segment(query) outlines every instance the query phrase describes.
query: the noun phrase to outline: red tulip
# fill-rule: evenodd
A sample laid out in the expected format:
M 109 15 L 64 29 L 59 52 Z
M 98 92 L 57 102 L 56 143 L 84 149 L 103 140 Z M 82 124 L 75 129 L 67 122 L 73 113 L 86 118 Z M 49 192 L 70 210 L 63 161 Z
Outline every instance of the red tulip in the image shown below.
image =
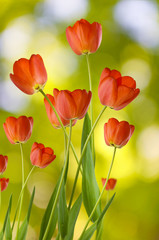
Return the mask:
M 107 190 L 113 190 L 114 189 L 117 182 L 117 179 L 111 178 L 110 178 L 107 183 L 106 187 L 104 188 Z M 102 178 L 102 182 L 103 186 L 103 188 L 106 182 L 106 178 Z
M 133 133 L 135 128 L 133 125 L 129 125 L 129 123 L 125 121 L 123 121 L 119 122 L 118 120 L 114 118 L 110 118 L 108 121 L 108 123 L 105 123 L 104 128 L 104 135 L 105 141 L 108 146 L 113 146 L 119 148 L 120 148 L 127 144 L 127 143 L 131 137 Z
M 77 55 L 93 53 L 94 52 L 96 52 L 99 47 L 101 43 L 102 37 L 102 28 L 100 23 L 94 22 L 91 24 L 87 21 L 83 19 L 80 19 L 82 20 L 76 22 L 73 27 L 69 26 L 66 30 L 66 37 L 69 44 L 72 49 Z
M 30 157 L 32 165 L 34 165 L 40 168 L 44 168 L 48 166 L 56 157 L 56 155 L 54 155 L 54 151 L 51 148 L 47 147 L 45 149 L 45 146 L 43 144 L 35 142 L 32 146 Z
M 6 156 L 0 155 L 0 174 L 1 174 L 6 170 L 8 162 L 8 157 Z
M 6 135 L 8 139 L 12 144 L 21 143 L 25 143 L 31 136 L 33 125 L 33 118 L 31 117 L 21 116 L 18 118 L 12 117 L 8 117 L 3 125 Z
M 5 190 L 7 188 L 9 181 L 9 179 L 4 178 L 0 178 L 1 192 Z
M 82 119 L 85 115 L 88 109 L 91 99 L 92 95 L 91 91 L 87 92 L 86 90 L 82 90 L 78 89 L 71 92 L 67 90 L 63 90 L 59 91 L 58 89 L 54 89 L 53 91 L 57 110 L 63 118 L 67 120 L 74 119 Z
M 44 97 L 44 101 L 47 114 L 50 121 L 54 128 L 60 128 L 61 126 L 53 110 L 47 100 Z M 69 126 L 70 122 L 70 121 L 65 119 L 61 116 L 59 112 L 58 113 L 58 114 L 62 122 L 65 127 Z M 55 101 L 54 97 L 48 94 L 47 95 L 47 96 L 55 108 L 56 110 L 57 111 L 55 103 Z M 73 120 L 73 124 L 71 125 L 75 125 L 75 124 L 77 121 L 78 120 Z
M 131 101 L 137 97 L 140 91 L 138 88 L 136 90 L 136 84 L 135 80 L 131 77 L 127 76 L 122 77 L 120 73 L 116 70 L 110 70 L 109 68 L 105 68 L 102 73 L 100 79 L 100 81 L 98 89 L 98 93 L 101 104 L 108 106 L 115 109 L 115 110 L 119 110 L 123 108 L 128 105 Z
M 32 55 L 30 59 L 29 60 L 24 58 L 22 58 L 15 62 L 13 66 L 13 73 L 15 74 L 10 74 L 10 77 L 13 83 L 22 91 L 27 94 L 31 95 L 40 90 L 41 89 L 43 89 L 46 83 L 47 79 L 47 73 L 44 65 L 43 60 L 41 56 L 37 54 L 38 55 Z

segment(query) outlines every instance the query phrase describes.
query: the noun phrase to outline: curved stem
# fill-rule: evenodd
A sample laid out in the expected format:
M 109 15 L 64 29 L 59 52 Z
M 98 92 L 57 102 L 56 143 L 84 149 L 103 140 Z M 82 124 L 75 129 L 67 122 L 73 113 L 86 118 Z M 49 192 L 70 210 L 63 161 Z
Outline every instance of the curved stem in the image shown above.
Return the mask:
M 114 151 L 110 167 L 108 173 L 107 178 L 102 190 L 100 195 L 90 215 L 85 226 L 79 239 L 81 239 L 81 238 L 86 230 L 87 227 L 90 221 L 91 220 L 94 213 L 98 205 L 105 190 L 105 188 L 108 182 L 110 175 L 113 165 L 115 157 L 116 151 L 116 147 L 114 147 Z
M 21 190 L 18 200 L 16 209 L 14 218 L 12 226 L 12 232 L 13 230 L 14 226 L 17 214 L 20 201 L 22 195 L 26 185 L 32 173 L 36 166 L 33 166 L 28 175 Z
M 72 191 L 69 204 L 68 209 L 70 209 L 72 203 L 73 197 L 75 190 L 78 178 L 80 168 L 82 161 L 83 156 L 85 152 L 87 145 L 94 130 L 96 126 L 102 115 L 107 107 L 105 105 L 104 107 L 97 118 L 87 138 L 84 145 L 81 155 L 78 167 L 76 173 L 75 179 Z
M 92 93 L 92 84 L 91 72 L 89 58 L 89 54 L 86 54 L 87 65 L 88 67 L 89 83 L 89 88 Z M 92 94 L 92 98 L 90 104 L 90 115 L 91 129 L 93 125 L 93 94 Z M 94 161 L 94 134 L 92 134 L 91 139 L 91 143 L 92 155 Z
M 64 126 L 55 108 L 48 97 L 47 96 L 41 88 L 39 91 L 40 93 L 41 91 L 41 93 L 48 102 L 53 110 L 61 126 L 64 133 L 68 140 L 68 135 Z M 72 149 L 74 155 L 77 162 L 77 164 L 79 164 L 79 160 L 74 147 L 71 141 L 70 144 L 70 145 Z M 80 168 L 81 173 L 82 173 L 82 169 Z
M 65 158 L 64 166 L 62 172 L 61 178 L 59 184 L 59 185 L 56 196 L 54 202 L 51 212 L 48 224 L 47 226 L 43 237 L 42 240 L 47 240 L 47 236 L 50 226 L 51 222 L 54 212 L 58 199 L 62 185 L 64 178 L 67 166 L 67 165 L 69 158 L 68 156 L 69 152 L 69 148 L 71 140 L 72 123 L 72 120 L 70 120 L 70 126 L 69 135 L 67 147 Z

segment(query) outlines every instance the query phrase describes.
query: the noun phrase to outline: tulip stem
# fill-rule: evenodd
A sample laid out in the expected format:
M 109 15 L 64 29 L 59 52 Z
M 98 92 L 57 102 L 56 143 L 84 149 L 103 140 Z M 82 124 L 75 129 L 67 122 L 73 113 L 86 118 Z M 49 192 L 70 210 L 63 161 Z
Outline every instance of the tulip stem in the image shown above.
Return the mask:
M 47 237 L 51 222 L 55 209 L 58 199 L 61 189 L 63 181 L 64 181 L 65 173 L 67 168 L 67 164 L 69 159 L 69 149 L 71 140 L 72 124 L 72 120 L 70 120 L 70 124 L 69 135 L 68 140 L 66 153 L 65 157 L 64 166 L 62 172 L 61 178 L 59 184 L 59 185 L 56 196 L 54 202 L 51 212 L 49 220 L 44 234 L 42 240 L 47 240 Z
M 20 220 L 22 208 L 23 201 L 24 191 L 21 195 L 20 202 L 19 212 L 18 219 L 17 227 L 16 240 L 18 238 L 18 234 L 19 230 Z M 22 188 L 23 190 L 24 180 L 24 165 L 23 150 L 22 143 L 18 144 L 20 145 L 21 156 L 22 162 Z
M 17 214 L 20 201 L 22 195 L 24 191 L 26 185 L 32 173 L 36 166 L 33 166 L 28 175 L 21 190 L 18 200 L 16 209 L 14 218 L 12 226 L 12 232 L 14 227 L 14 226 Z
M 114 161 L 116 152 L 116 147 L 114 147 L 114 151 L 110 167 L 108 173 L 106 181 L 103 187 L 99 197 L 89 217 L 85 226 L 79 239 L 79 240 L 81 239 L 83 235 L 86 230 L 89 223 L 92 218 L 93 215 L 98 205 L 105 190 L 105 188 L 108 182 L 110 176 Z
M 78 178 L 80 167 L 82 163 L 82 159 L 86 149 L 87 145 L 94 130 L 96 126 L 102 115 L 107 107 L 108 106 L 104 106 L 102 110 L 96 120 L 86 140 L 82 151 L 78 166 L 76 173 L 75 180 L 74 182 L 72 191 L 69 204 L 68 209 L 70 209 L 72 203 L 73 197 L 75 190 Z
M 47 96 L 41 88 L 39 91 L 40 93 L 41 91 L 41 93 L 48 102 L 53 110 L 62 128 L 64 133 L 68 140 L 68 135 L 64 126 L 55 108 L 48 97 Z M 77 164 L 79 164 L 79 160 L 74 147 L 71 141 L 70 140 L 70 145 L 72 149 L 74 155 L 77 162 Z M 80 168 L 80 172 L 82 173 L 82 168 Z
M 91 72 L 89 58 L 89 54 L 86 54 L 87 65 L 88 67 L 89 83 L 89 88 L 92 93 L 92 84 Z M 91 129 L 93 125 L 93 94 L 92 94 L 92 98 L 90 104 L 90 115 Z M 94 148 L 94 134 L 92 134 L 91 139 L 91 143 L 92 155 L 94 163 L 95 164 Z

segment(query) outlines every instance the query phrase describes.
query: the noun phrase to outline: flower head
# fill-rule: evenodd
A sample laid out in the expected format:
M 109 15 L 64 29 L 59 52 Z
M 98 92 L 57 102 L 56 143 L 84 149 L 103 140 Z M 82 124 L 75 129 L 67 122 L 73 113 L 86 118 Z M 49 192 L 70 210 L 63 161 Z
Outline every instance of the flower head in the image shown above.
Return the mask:
M 59 91 L 58 89 L 54 89 L 53 92 L 56 104 L 57 111 L 58 111 L 63 118 L 67 120 L 76 119 L 82 119 L 85 115 L 88 109 L 91 99 L 92 95 L 91 91 L 87 92 L 86 90 L 82 90 L 78 89 L 71 92 L 67 90 L 63 90 Z
M 6 156 L 0 155 L 0 174 L 1 174 L 6 170 L 8 162 L 8 157 Z
M 31 95 L 40 90 L 41 89 L 43 89 L 46 83 L 47 79 L 47 74 L 43 61 L 42 57 L 39 55 L 38 54 L 36 55 L 33 54 L 29 60 L 24 58 L 22 58 L 15 62 L 13 66 L 13 74 L 10 74 L 10 77 L 13 83 L 22 91 L 27 94 Z
M 110 178 L 107 183 L 106 187 L 104 188 L 107 190 L 113 190 L 115 188 L 117 181 L 117 179 L 111 178 Z M 106 178 L 102 178 L 101 181 L 102 179 L 103 188 L 106 182 Z
M 129 123 L 125 121 L 123 121 L 119 122 L 118 120 L 114 118 L 110 118 L 108 121 L 108 123 L 105 123 L 104 128 L 104 135 L 105 141 L 108 146 L 113 146 L 119 148 L 120 148 L 127 144 L 127 143 L 131 137 L 133 133 L 135 128 L 133 125 L 129 125 Z
M 44 168 L 48 166 L 56 157 L 56 155 L 54 155 L 54 151 L 50 148 L 49 147 L 45 147 L 43 144 L 35 142 L 32 146 L 30 157 L 32 165 L 34 165 L 40 168 Z
M 94 52 L 96 52 L 99 47 L 101 43 L 102 37 L 102 28 L 100 23 L 94 22 L 91 24 L 87 21 L 83 19 L 80 19 L 82 20 L 76 22 L 73 27 L 69 26 L 66 30 L 66 37 L 68 42 L 72 49 L 77 55 L 93 53 Z
M 12 144 L 21 143 L 25 143 L 31 136 L 33 125 L 33 118 L 31 117 L 21 116 L 18 118 L 12 117 L 8 117 L 3 125 L 6 135 L 8 139 Z
M 9 181 L 9 179 L 4 178 L 0 178 L 1 192 L 5 190 L 7 188 Z
M 61 126 L 57 118 L 55 113 L 46 99 L 44 98 L 45 107 L 46 109 L 47 115 L 50 121 L 54 128 L 60 128 Z M 70 121 L 65 119 L 61 116 L 59 112 L 57 112 L 64 126 L 66 127 L 70 125 Z M 54 107 L 55 107 L 56 111 L 57 111 L 57 110 L 54 97 L 52 95 L 48 94 L 47 95 L 47 96 L 51 102 Z M 78 120 L 73 120 L 73 121 L 72 125 L 76 125 L 75 124 L 77 121 Z
M 131 77 L 127 76 L 122 77 L 120 73 L 116 70 L 110 70 L 109 68 L 105 68 L 102 73 L 100 79 L 100 81 L 98 89 L 98 94 L 101 104 L 108 106 L 115 109 L 115 110 L 119 110 L 125 107 L 126 106 L 137 97 L 140 91 L 137 87 L 136 89 L 136 84 L 135 80 Z

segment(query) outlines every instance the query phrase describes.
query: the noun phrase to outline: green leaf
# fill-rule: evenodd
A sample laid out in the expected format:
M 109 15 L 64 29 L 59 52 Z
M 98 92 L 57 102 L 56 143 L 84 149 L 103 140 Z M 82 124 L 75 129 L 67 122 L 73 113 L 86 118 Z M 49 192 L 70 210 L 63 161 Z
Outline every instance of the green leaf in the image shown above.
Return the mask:
M 83 236 L 78 239 L 80 240 L 87 240 L 91 239 L 91 238 L 95 231 L 97 227 L 97 223 L 96 222 L 94 223 L 84 232 Z
M 40 234 L 39 240 L 42 240 L 43 237 L 49 220 L 52 208 L 52 206 L 53 206 L 56 195 L 58 189 L 61 176 L 61 173 L 60 176 L 54 190 L 52 194 L 49 202 L 44 214 L 41 225 Z M 50 240 L 51 239 L 53 234 L 55 230 L 56 225 L 58 216 L 58 209 L 56 205 L 55 210 L 53 216 L 51 220 L 50 228 L 48 232 L 47 239 L 48 240 Z
M 58 216 L 58 224 L 60 233 L 62 238 L 64 238 L 66 236 L 68 229 L 68 211 L 66 199 L 65 188 L 64 182 L 63 181 L 59 197 L 59 201 Z
M 65 240 L 72 240 L 73 238 L 75 224 L 80 210 L 82 202 L 82 194 L 80 194 L 80 195 L 74 204 L 69 213 L 68 231 L 68 233 L 66 237 L 65 236 Z
M 6 228 L 6 224 L 7 226 L 8 219 L 10 216 L 11 209 L 12 203 L 12 196 L 11 194 L 9 201 L 8 207 L 5 218 L 2 230 L 0 234 L 0 240 L 3 240 L 4 235 Z
M 9 212 L 6 225 L 5 234 L 5 240 L 12 240 L 12 231 L 10 221 L 10 214 Z
M 96 179 L 94 167 L 94 162 L 92 156 L 91 147 L 91 143 L 89 139 L 82 161 L 83 168 L 82 183 L 82 192 L 84 205 L 88 215 L 89 216 L 93 209 L 99 197 L 100 193 L 98 185 Z M 81 149 L 82 150 L 88 135 L 91 129 L 90 120 L 88 114 L 86 114 L 84 121 L 82 136 Z M 93 215 L 91 220 L 94 222 L 95 221 L 99 218 L 101 211 L 101 203 L 99 203 L 94 214 Z
M 28 226 L 31 212 L 33 201 L 35 193 L 35 187 L 34 187 L 31 197 L 29 205 L 28 212 L 19 230 L 18 236 L 18 240 L 25 240 L 26 238 Z

